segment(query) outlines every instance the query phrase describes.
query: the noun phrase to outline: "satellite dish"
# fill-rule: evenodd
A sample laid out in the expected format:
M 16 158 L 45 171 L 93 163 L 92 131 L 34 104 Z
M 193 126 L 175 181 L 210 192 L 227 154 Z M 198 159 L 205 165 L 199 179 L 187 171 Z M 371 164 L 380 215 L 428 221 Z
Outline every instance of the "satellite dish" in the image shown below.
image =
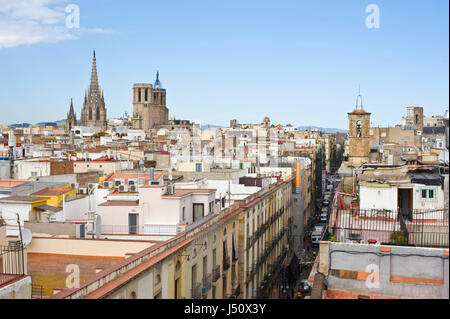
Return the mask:
M 24 228 L 22 229 L 21 230 L 21 234 L 23 245 L 25 246 L 30 244 L 32 240 L 32 232 L 28 229 Z
M 98 239 L 100 239 L 101 235 L 101 227 L 102 229 L 101 217 L 100 215 L 96 215 L 95 226 L 95 231 L 97 240 Z

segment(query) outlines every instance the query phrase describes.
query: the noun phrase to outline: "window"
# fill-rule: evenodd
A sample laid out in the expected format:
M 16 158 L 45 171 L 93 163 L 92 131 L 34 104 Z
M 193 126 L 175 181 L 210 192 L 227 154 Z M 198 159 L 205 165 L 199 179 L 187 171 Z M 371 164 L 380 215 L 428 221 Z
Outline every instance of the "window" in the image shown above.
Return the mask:
M 434 198 L 434 190 L 429 190 L 429 197 L 430 199 Z
M 427 191 L 426 190 L 422 190 L 422 198 L 427 198 L 426 193 L 427 195 Z
M 209 204 L 209 213 L 212 214 L 214 209 L 214 201 L 211 201 Z
M 182 221 L 184 224 L 185 220 L 185 207 L 183 207 L 182 210 Z
M 141 102 L 141 89 L 138 89 L 138 102 Z
M 361 122 L 359 119 L 356 124 L 357 135 L 356 133 L 356 135 L 358 138 L 361 137 Z
M 203 218 L 204 214 L 204 204 L 193 204 L 194 218 L 194 222 Z
M 89 120 L 92 120 L 92 108 L 89 108 Z
M 96 110 L 96 120 L 100 120 L 100 111 L 98 107 Z

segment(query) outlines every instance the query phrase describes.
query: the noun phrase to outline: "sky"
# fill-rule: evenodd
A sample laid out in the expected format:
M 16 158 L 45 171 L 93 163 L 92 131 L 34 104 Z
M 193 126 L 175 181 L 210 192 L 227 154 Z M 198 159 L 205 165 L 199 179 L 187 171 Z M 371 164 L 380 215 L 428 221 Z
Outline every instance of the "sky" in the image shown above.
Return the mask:
M 347 113 L 354 110 L 360 84 L 364 109 L 372 113 L 371 125 L 392 126 L 400 124 L 409 103 L 424 107 L 424 116 L 443 115 L 449 105 L 449 2 L 444 0 L 382 0 L 259 1 L 211 0 L 135 0 L 123 1 L 93 0 L 0 0 L 0 124 L 33 123 L 65 119 L 73 97 L 75 111 L 80 119 L 84 93 L 89 85 L 93 49 L 96 51 L 99 82 L 104 91 L 108 118 L 123 116 L 124 112 L 132 113 L 132 87 L 134 83 L 154 83 L 157 68 L 163 86 L 167 91 L 167 103 L 170 118 L 187 119 L 207 124 L 228 125 L 232 118 L 242 123 L 259 123 L 268 115 L 273 123 L 346 129 L 348 125 Z M 379 28 L 368 28 L 365 20 L 375 12 L 366 12 L 366 6 L 376 4 L 379 9 Z M 79 10 L 79 28 L 74 18 L 74 4 Z

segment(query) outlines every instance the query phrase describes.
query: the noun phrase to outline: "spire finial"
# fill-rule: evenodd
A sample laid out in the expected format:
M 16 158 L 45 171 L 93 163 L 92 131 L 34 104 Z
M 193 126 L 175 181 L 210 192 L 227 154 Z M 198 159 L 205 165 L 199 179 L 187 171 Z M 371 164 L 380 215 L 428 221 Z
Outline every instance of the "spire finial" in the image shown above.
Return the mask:
M 95 48 L 93 51 L 93 57 L 96 58 Z
M 356 111 L 359 107 L 359 109 L 363 110 L 363 104 L 362 97 L 360 91 L 360 84 L 358 84 L 358 95 L 356 101 L 356 107 L 355 105 Z M 358 101 L 360 102 L 358 105 Z
M 156 78 L 156 82 L 155 80 L 154 87 L 157 88 L 162 88 L 162 85 L 159 79 L 159 71 L 157 68 Z

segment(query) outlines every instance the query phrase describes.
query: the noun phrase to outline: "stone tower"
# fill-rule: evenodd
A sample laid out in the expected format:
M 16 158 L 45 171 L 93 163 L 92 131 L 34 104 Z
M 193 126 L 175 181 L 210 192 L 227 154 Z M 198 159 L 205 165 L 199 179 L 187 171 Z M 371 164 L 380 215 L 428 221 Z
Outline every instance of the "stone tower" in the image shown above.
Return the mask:
M 73 127 L 78 125 L 77 124 L 76 114 L 74 111 L 73 104 L 73 100 L 71 99 L 70 109 L 68 115 L 67 113 L 66 126 L 66 130 L 70 132 Z
M 269 130 L 271 127 L 271 122 L 269 117 L 265 117 L 262 124 L 262 127 L 266 129 L 267 130 Z
M 356 106 L 354 112 L 348 113 L 349 123 L 349 163 L 354 165 L 358 165 L 369 162 L 370 150 L 370 117 L 371 113 L 366 112 L 363 108 L 361 95 L 358 95 Z M 360 100 L 360 104 L 358 106 L 358 99 Z
M 134 129 L 150 130 L 156 128 L 160 125 L 164 125 L 168 123 L 169 119 L 169 114 L 168 109 L 166 106 L 166 90 L 162 88 L 159 78 L 159 72 L 157 72 L 155 84 L 134 84 L 133 89 L 133 113 L 132 124 Z
M 91 75 L 91 80 L 89 90 L 85 93 L 85 97 L 81 117 L 81 121 L 83 126 L 87 126 L 98 127 L 106 130 L 107 126 L 107 121 L 106 119 L 107 113 L 104 100 L 104 95 L 99 85 L 96 64 L 96 56 L 94 51 L 92 68 Z
M 419 105 L 407 105 L 407 114 L 406 118 L 403 118 L 403 125 L 404 129 L 412 129 L 418 131 L 423 131 L 423 108 L 418 106 Z

